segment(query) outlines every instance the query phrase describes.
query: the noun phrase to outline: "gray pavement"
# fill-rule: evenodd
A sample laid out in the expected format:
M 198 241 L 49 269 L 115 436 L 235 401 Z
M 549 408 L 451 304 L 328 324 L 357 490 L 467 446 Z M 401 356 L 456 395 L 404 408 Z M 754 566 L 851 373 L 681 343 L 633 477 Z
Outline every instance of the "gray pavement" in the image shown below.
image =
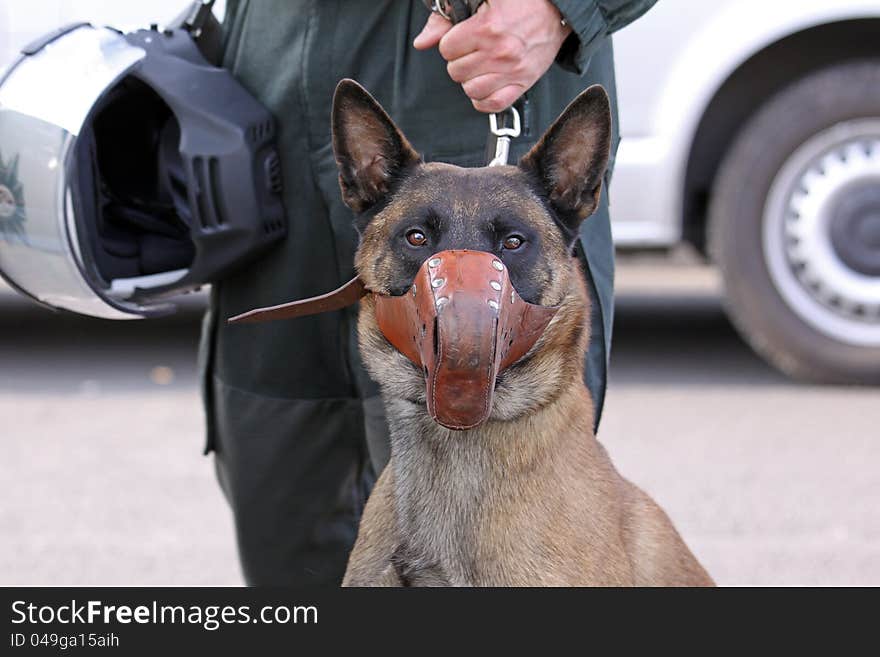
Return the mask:
M 622 473 L 648 491 L 665 508 L 699 557 L 720 584 L 880 584 L 880 390 L 808 386 L 791 383 L 758 360 L 737 336 L 721 311 L 714 271 L 688 262 L 623 258 L 618 277 L 618 312 L 611 383 L 600 436 Z M 108 322 L 53 314 L 0 290 L 0 584 L 241 584 L 230 515 L 214 479 L 211 459 L 202 456 L 202 420 L 194 372 L 200 301 L 177 317 L 147 322 Z

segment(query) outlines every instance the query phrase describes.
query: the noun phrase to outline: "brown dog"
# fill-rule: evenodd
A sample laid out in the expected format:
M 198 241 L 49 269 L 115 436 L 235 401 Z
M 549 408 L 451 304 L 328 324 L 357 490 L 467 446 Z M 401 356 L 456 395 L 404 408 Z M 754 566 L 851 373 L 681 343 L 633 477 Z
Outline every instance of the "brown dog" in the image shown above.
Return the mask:
M 333 111 L 333 139 L 344 201 L 357 213 L 356 225 L 362 237 L 355 264 L 361 281 L 340 298 L 369 291 L 360 308 L 359 339 L 365 365 L 381 387 L 391 432 L 391 459 L 367 503 L 345 578 L 344 585 L 713 585 L 658 504 L 617 472 L 593 434 L 593 405 L 583 381 L 584 356 L 589 339 L 590 307 L 584 279 L 572 249 L 580 223 L 596 209 L 609 153 L 611 120 L 607 94 L 597 85 L 579 95 L 517 166 L 468 169 L 437 163 L 425 164 L 376 101 L 356 83 L 344 80 L 337 89 Z

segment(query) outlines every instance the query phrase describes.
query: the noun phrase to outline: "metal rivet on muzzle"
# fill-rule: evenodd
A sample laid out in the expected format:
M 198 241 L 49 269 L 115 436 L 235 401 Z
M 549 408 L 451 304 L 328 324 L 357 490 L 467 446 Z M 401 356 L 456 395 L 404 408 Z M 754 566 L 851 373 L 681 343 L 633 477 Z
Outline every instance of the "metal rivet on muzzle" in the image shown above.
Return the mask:
M 497 291 L 501 291 L 502 287 L 502 286 L 499 282 L 492 280 L 494 281 L 490 281 L 490 285 L 493 289 Z
M 495 310 L 499 310 L 499 305 L 496 301 L 492 300 L 488 300 L 488 305 Z
M 501 262 L 497 260 L 493 260 L 492 265 L 495 269 L 499 271 L 503 271 L 504 267 L 502 263 Z
M 412 287 L 412 292 L 413 296 L 416 296 L 417 291 L 417 287 L 414 283 Z
M 439 258 L 432 258 L 428 263 L 429 267 L 436 267 L 441 263 L 441 259 Z
M 432 281 L 432 285 L 434 288 L 438 288 L 445 284 L 445 279 L 439 278 L 441 279 L 436 279 Z

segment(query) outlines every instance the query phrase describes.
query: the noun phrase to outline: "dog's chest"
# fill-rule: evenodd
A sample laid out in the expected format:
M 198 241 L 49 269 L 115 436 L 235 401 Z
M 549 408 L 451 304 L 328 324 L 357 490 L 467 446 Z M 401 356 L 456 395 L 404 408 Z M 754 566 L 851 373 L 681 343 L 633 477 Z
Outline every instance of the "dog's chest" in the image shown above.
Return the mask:
M 478 561 L 476 554 L 475 538 L 470 531 L 463 531 L 469 524 L 458 522 L 447 515 L 428 512 L 422 507 L 417 514 L 410 513 L 399 519 L 397 544 L 391 556 L 391 564 L 403 586 L 473 586 L 477 579 Z
M 395 501 L 397 521 L 397 542 L 390 561 L 402 583 L 408 586 L 473 586 L 484 580 L 480 565 L 486 539 L 487 512 L 486 500 L 498 497 L 488 490 L 491 486 L 485 472 L 474 462 L 480 459 L 469 460 L 467 466 L 455 465 L 448 461 L 437 463 L 435 453 L 430 456 L 421 454 L 412 459 L 398 459 L 395 475 L 397 486 Z M 425 467 L 431 461 L 431 468 Z
M 397 546 L 391 557 L 391 564 L 402 586 L 409 587 L 453 586 L 454 584 L 441 565 L 429 557 L 415 553 L 412 549 L 402 546 Z

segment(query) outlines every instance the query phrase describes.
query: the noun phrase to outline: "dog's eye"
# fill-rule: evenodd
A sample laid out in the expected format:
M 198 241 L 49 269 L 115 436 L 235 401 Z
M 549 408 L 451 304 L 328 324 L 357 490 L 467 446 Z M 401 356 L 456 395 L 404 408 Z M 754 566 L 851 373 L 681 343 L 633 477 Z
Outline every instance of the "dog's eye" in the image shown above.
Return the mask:
M 412 229 L 406 233 L 406 238 L 410 245 L 418 247 L 422 246 L 427 243 L 427 238 L 424 233 L 420 230 L 416 229 Z
M 523 238 L 517 235 L 511 235 L 506 238 L 503 243 L 504 249 L 511 250 L 515 250 L 520 248 L 523 242 Z

